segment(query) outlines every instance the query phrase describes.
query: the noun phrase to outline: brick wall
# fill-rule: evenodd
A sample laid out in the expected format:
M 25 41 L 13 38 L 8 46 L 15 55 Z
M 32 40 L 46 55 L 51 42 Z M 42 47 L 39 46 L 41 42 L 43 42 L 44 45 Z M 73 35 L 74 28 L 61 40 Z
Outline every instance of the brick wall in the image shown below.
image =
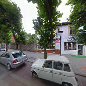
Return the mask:
M 18 45 L 18 49 L 20 50 L 21 49 L 25 51 L 35 51 L 36 49 L 36 44 L 32 44 L 30 45 Z M 15 44 L 11 44 L 13 45 L 10 45 L 11 50 L 12 49 L 16 49 L 16 45 Z

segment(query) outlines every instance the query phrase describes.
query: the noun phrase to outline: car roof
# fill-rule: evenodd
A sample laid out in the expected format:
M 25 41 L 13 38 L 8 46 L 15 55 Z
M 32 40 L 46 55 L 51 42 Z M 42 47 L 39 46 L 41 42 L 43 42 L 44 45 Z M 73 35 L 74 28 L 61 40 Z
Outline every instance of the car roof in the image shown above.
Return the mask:
M 51 60 L 63 62 L 65 63 L 69 63 L 69 62 L 68 58 L 64 56 L 54 55 L 49 55 L 47 59 L 45 60 Z

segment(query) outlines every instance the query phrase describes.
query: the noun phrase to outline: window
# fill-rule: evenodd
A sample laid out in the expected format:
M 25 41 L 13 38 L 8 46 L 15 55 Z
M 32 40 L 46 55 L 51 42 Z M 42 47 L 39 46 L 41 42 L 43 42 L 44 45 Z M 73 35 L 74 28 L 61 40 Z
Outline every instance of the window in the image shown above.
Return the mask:
M 73 35 L 74 32 L 71 28 L 70 31 L 70 35 Z
M 54 69 L 61 70 L 62 70 L 63 66 L 64 65 L 60 62 L 54 62 Z
M 44 67 L 47 68 L 52 68 L 52 61 L 47 61 L 44 63 Z
M 20 52 L 18 53 L 14 53 L 12 54 L 14 58 L 18 58 L 18 57 L 22 56 L 22 53 Z
M 64 50 L 76 50 L 76 42 L 64 42 Z
M 71 71 L 70 68 L 69 64 L 64 64 L 64 71 L 70 72 Z

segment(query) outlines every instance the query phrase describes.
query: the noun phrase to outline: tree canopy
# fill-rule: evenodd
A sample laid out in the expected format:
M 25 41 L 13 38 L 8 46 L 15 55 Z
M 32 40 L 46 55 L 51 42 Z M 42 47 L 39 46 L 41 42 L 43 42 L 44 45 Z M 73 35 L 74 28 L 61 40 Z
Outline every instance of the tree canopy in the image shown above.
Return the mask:
M 68 0 L 68 4 L 70 4 L 72 6 L 72 11 L 70 16 L 70 21 L 77 31 L 77 34 L 76 34 L 78 37 L 79 38 L 79 41 L 80 43 L 86 44 L 86 40 L 85 39 L 86 39 L 86 36 L 85 37 L 86 33 L 85 32 L 86 31 L 86 1 L 85 0 Z M 79 30 L 80 27 L 83 27 L 83 29 L 82 30 Z M 83 32 L 83 36 L 81 36 Z M 82 38 L 84 41 L 81 40 Z M 80 40 L 81 40 L 81 41 Z
M 18 6 L 14 3 L 8 0 L 0 0 L 0 35 L 2 39 L 2 41 L 8 44 L 10 41 L 11 37 L 10 33 L 11 35 L 11 32 L 16 40 L 16 35 L 15 37 L 16 33 L 18 35 L 22 29 L 22 25 L 21 20 L 22 17 L 19 7 L 16 7 Z
M 27 39 L 26 43 L 30 45 L 33 44 L 37 44 L 37 41 L 38 39 L 36 34 L 30 34 L 30 33 L 26 35 L 26 41 Z

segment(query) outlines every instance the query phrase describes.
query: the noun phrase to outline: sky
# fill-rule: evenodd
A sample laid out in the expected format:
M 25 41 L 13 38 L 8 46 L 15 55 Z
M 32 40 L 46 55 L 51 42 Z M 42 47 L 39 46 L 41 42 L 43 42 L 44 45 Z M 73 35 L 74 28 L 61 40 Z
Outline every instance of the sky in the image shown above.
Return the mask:
M 22 21 L 24 30 L 28 33 L 34 34 L 35 32 L 34 28 L 32 27 L 34 26 L 32 20 L 37 18 L 37 11 L 36 7 L 37 5 L 32 3 L 31 1 L 29 4 L 27 0 L 10 0 L 17 4 L 18 7 L 20 7 L 22 16 L 23 16 Z M 60 18 L 61 22 L 66 22 L 68 17 L 69 17 L 70 13 L 70 11 L 71 7 L 69 6 L 65 6 L 65 5 L 67 1 L 68 0 L 62 0 L 62 2 L 58 8 L 58 9 L 62 14 L 63 12 L 63 15 L 61 19 Z

